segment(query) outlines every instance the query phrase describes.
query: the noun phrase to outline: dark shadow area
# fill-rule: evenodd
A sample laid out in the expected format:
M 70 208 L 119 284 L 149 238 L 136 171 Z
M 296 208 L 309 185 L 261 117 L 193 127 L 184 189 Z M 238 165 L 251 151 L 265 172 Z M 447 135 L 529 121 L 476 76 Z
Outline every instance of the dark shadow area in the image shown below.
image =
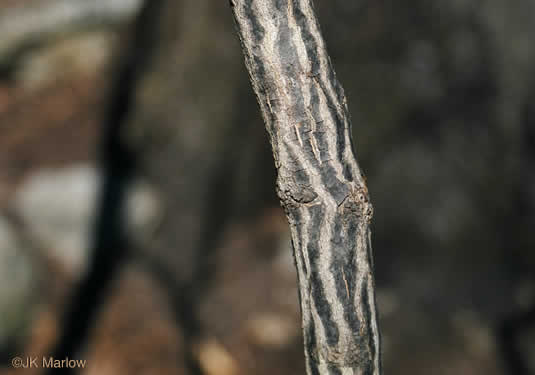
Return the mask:
M 521 349 L 519 341 L 522 334 L 535 327 L 535 305 L 528 310 L 514 314 L 503 321 L 498 329 L 498 335 L 500 344 L 500 348 L 505 366 L 509 374 L 514 375 L 527 375 L 532 374 L 527 363 L 527 357 L 530 355 Z
M 122 217 L 123 213 L 125 193 L 129 183 L 135 172 L 135 155 L 123 141 L 122 136 L 125 119 L 129 112 L 137 81 L 150 55 L 151 48 L 154 44 L 154 39 L 151 33 L 159 19 L 162 0 L 146 1 L 133 25 L 132 39 L 128 41 L 129 46 L 117 69 L 117 80 L 110 95 L 110 105 L 103 125 L 104 135 L 101 150 L 101 161 L 103 178 L 93 238 L 93 249 L 87 275 L 75 289 L 63 322 L 57 346 L 52 353 L 52 357 L 57 358 L 75 357 L 82 348 L 99 309 L 106 297 L 108 289 L 128 254 L 128 241 L 125 236 Z M 65 373 L 73 373 L 72 369 L 64 368 Z M 51 369 L 48 373 L 53 374 L 59 369 Z

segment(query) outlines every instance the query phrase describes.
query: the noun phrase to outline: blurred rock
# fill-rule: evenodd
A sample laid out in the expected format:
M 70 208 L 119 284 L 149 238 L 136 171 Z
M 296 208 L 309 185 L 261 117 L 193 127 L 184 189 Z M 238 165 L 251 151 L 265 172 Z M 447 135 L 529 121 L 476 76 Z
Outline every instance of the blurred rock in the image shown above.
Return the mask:
M 18 191 L 14 203 L 16 211 L 23 220 L 33 238 L 40 242 L 42 247 L 50 250 L 55 258 L 61 261 L 69 271 L 76 275 L 84 272 L 91 245 L 90 238 L 101 180 L 101 176 L 94 166 L 87 164 L 80 164 L 62 168 L 41 170 L 29 176 Z M 129 234 L 139 241 L 145 241 L 155 229 L 161 214 L 160 205 L 156 195 L 150 186 L 142 182 L 134 182 L 128 194 L 125 215 L 126 228 Z
M 89 233 L 94 214 L 95 204 L 99 182 L 99 176 L 95 168 L 89 165 L 82 164 L 77 166 L 39 171 L 28 177 L 17 193 L 14 204 L 16 211 L 24 221 L 30 233 L 43 247 L 52 251 L 54 256 L 64 264 L 66 268 L 75 274 L 82 273 L 87 262 Z
M 34 268 L 30 258 L 22 248 L 16 234 L 5 218 L 0 215 L 0 350 L 2 350 L 13 341 L 14 338 L 20 339 L 24 334 L 24 329 L 31 317 L 33 311 L 32 306 L 35 306 L 34 294 L 37 281 Z
M 4 64 L 22 49 L 73 30 L 87 29 L 92 26 L 117 25 L 131 19 L 141 4 L 141 0 L 95 0 L 91 1 L 81 0 L 47 0 L 28 7 L 23 6 L 7 8 L 0 17 L 0 33 L 2 37 L 0 41 L 0 66 Z
M 69 76 L 93 74 L 103 67 L 109 61 L 116 35 L 108 31 L 92 31 L 77 34 L 68 38 L 63 39 L 49 46 L 31 51 L 20 62 L 15 73 L 15 78 L 21 87 L 28 90 L 35 90 L 63 79 Z

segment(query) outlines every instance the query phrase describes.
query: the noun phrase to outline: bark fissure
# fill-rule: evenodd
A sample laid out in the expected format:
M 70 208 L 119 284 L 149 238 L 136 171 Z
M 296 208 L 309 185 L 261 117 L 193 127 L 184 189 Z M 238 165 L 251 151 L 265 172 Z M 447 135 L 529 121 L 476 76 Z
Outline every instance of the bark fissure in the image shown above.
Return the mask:
M 372 214 L 372 209 L 364 179 L 352 149 L 351 124 L 345 96 L 328 56 L 311 0 L 232 0 L 231 4 L 251 81 L 269 134 L 278 173 L 276 188 L 290 224 L 299 285 L 299 295 L 302 313 L 307 374 L 381 374 L 379 334 L 375 301 L 372 258 L 369 227 Z

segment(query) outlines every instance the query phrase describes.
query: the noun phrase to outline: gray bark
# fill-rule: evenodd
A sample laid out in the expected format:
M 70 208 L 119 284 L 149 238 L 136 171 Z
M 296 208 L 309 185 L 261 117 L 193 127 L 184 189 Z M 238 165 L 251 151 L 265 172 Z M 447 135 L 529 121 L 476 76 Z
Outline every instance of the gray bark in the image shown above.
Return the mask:
M 256 94 L 271 142 L 278 175 L 277 191 L 290 224 L 299 285 L 307 374 L 381 374 L 380 343 L 374 290 L 373 267 L 369 228 L 372 212 L 364 177 L 357 163 L 352 146 L 350 118 L 343 89 L 337 79 L 325 47 L 311 0 L 230 0 L 252 85 Z

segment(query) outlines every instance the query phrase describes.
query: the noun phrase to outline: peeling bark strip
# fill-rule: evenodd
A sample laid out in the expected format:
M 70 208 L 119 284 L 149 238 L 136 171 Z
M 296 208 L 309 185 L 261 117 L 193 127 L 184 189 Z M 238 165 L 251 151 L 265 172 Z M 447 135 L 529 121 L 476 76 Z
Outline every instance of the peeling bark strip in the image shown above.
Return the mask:
M 307 374 L 356 374 L 381 375 L 379 334 L 375 301 L 369 224 L 372 216 L 372 208 L 363 176 L 357 164 L 352 146 L 349 114 L 343 89 L 337 80 L 322 38 L 311 0 L 230 0 L 252 85 L 257 96 L 270 138 L 278 174 L 277 190 L 291 227 L 293 248 L 298 273 Z

